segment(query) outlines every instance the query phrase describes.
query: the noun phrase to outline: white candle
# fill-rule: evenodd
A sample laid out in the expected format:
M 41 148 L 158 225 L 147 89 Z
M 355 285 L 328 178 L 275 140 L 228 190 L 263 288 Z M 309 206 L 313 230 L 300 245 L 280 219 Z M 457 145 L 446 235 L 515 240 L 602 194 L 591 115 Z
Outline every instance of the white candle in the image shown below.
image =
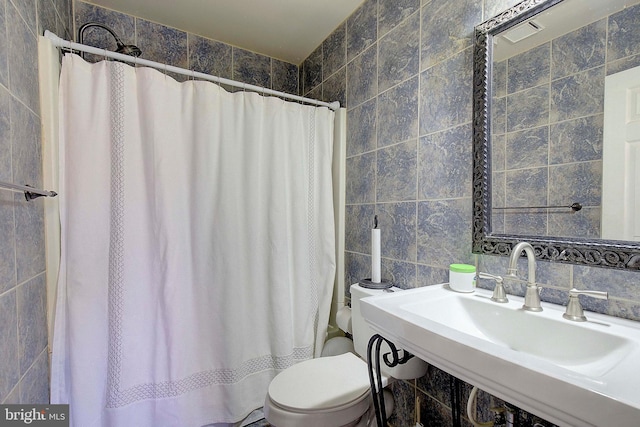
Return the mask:
M 381 252 L 380 229 L 375 228 L 371 230 L 371 281 L 374 283 L 381 283 Z

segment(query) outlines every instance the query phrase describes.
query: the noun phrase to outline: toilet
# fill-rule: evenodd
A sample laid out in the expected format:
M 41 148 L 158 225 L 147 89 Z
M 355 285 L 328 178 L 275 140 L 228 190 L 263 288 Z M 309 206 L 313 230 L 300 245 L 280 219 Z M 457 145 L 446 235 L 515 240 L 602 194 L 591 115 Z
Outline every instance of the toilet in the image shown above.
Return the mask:
M 305 361 L 292 366 L 279 373 L 270 383 L 265 401 L 264 412 L 266 420 L 274 427 L 363 427 L 375 424 L 367 363 L 367 348 L 369 340 L 375 333 L 360 314 L 360 299 L 369 296 L 378 295 L 384 292 L 397 292 L 402 290 L 394 287 L 384 290 L 367 289 L 357 284 L 350 286 L 351 296 L 351 320 L 353 335 L 353 349 L 356 354 L 345 348 L 343 354 L 322 357 Z M 382 361 L 382 383 L 385 387 L 394 379 L 412 379 L 422 377 L 426 372 L 427 364 L 414 356 L 408 363 L 388 369 Z M 381 355 L 389 351 L 389 346 L 384 342 Z

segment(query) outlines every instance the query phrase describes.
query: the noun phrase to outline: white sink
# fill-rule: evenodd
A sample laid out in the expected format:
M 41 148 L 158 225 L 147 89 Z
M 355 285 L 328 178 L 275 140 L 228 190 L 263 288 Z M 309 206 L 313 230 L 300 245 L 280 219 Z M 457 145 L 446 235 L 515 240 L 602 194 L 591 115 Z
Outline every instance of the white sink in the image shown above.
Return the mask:
M 490 300 L 491 292 L 480 289 L 471 294 L 453 292 L 445 285 L 435 285 L 362 299 L 362 314 L 377 332 L 400 345 L 418 357 L 482 389 L 560 425 L 575 426 L 640 426 L 640 323 L 594 313 L 586 313 L 588 322 L 573 322 L 563 318 L 564 307 L 542 302 L 543 312 L 522 311 L 522 298 L 509 296 L 510 303 L 500 304 Z

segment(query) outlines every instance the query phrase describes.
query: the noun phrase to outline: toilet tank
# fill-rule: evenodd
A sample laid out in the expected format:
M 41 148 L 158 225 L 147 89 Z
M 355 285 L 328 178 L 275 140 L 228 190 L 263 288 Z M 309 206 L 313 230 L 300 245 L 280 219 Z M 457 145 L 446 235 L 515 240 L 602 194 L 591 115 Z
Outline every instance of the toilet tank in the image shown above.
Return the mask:
M 351 307 L 353 338 L 355 351 L 363 360 L 368 360 L 367 350 L 369 341 L 376 333 L 361 315 L 360 302 L 361 299 L 369 296 L 379 295 L 390 292 L 402 292 L 401 288 L 392 287 L 385 290 L 371 289 L 364 288 L 358 284 L 353 284 L 350 286 L 351 298 Z M 427 365 L 424 361 L 414 357 L 408 363 L 391 368 L 385 366 L 384 361 L 381 360 L 382 371 L 386 374 L 398 379 L 412 379 L 421 377 L 426 373 Z M 390 352 L 390 348 L 386 342 L 382 344 L 380 355 Z M 394 343 L 399 350 L 400 348 Z

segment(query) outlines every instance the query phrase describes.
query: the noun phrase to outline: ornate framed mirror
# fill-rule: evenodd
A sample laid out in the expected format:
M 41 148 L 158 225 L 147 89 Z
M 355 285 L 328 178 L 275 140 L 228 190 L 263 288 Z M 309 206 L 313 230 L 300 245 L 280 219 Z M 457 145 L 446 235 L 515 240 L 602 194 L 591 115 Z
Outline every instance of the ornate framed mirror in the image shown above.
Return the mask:
M 527 241 L 534 246 L 537 259 L 559 262 L 640 271 L 640 79 L 640 63 L 640 0 L 526 0 L 475 28 L 473 84 L 473 253 L 508 255 L 516 241 Z

